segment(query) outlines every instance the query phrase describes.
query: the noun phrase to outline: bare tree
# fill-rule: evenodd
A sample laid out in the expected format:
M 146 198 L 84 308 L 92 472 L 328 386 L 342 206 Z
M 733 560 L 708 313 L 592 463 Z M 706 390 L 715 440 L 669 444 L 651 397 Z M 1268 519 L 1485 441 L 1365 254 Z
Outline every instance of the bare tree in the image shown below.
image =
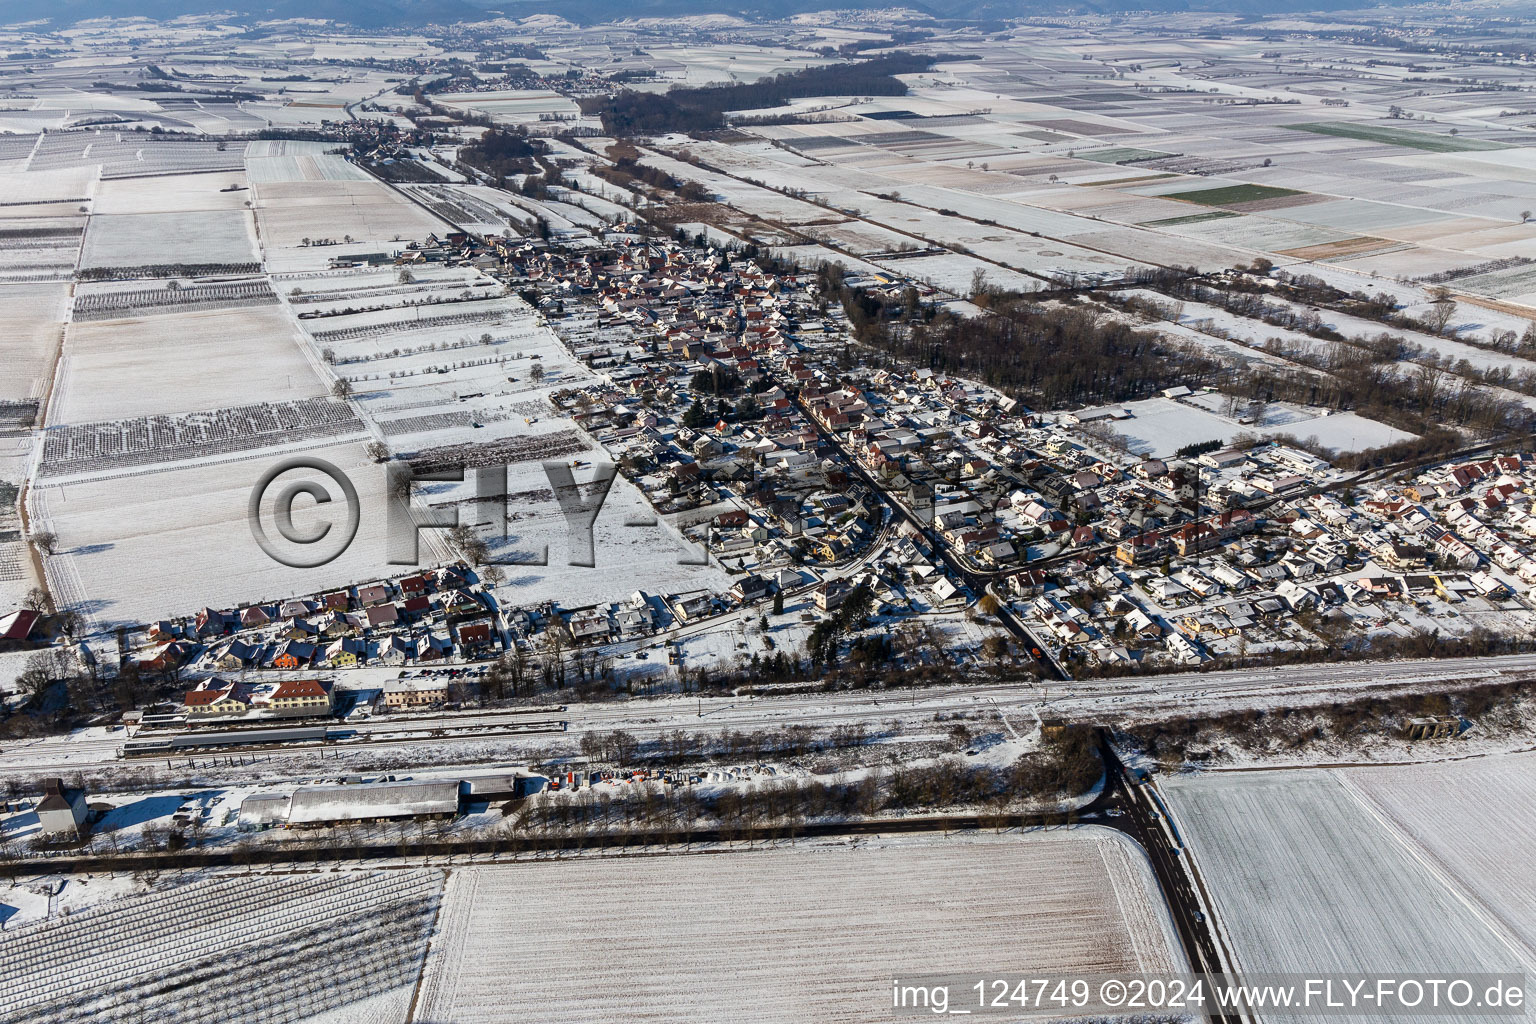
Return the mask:
M 479 566 L 485 561 L 489 554 L 489 548 L 485 541 L 468 524 L 460 524 L 449 530 L 449 538 L 454 545 L 472 565 Z
M 36 547 L 46 555 L 55 555 L 58 545 L 58 537 L 54 532 L 45 530 L 34 533 L 32 539 Z
M 22 671 L 17 677 L 17 684 L 33 704 L 40 704 L 55 687 L 69 678 L 73 670 L 72 660 L 68 652 L 60 648 L 50 648 L 33 654 L 27 661 Z
M 1423 408 L 1427 410 L 1431 408 L 1439 398 L 1443 389 L 1446 376 L 1445 372 L 1436 366 L 1428 364 L 1420 364 L 1415 374 L 1415 378 L 1419 400 Z
M 66 608 L 61 610 L 55 618 L 55 624 L 60 634 L 71 639 L 77 637 L 84 624 L 84 617 L 78 610 L 71 608 Z
M 1437 335 L 1445 333 L 1447 328 L 1457 311 L 1457 305 L 1453 300 L 1447 299 L 1436 299 L 1430 306 L 1424 317 L 1424 321 L 1431 331 Z

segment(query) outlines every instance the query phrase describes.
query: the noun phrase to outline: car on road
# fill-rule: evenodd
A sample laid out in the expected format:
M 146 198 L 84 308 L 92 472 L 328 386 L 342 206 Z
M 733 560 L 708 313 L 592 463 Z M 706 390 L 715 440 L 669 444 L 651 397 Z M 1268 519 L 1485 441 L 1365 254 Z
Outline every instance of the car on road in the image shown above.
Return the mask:
M 1198 910 L 1194 912 L 1194 920 L 1198 923 L 1205 923 L 1205 916 L 1202 911 Z

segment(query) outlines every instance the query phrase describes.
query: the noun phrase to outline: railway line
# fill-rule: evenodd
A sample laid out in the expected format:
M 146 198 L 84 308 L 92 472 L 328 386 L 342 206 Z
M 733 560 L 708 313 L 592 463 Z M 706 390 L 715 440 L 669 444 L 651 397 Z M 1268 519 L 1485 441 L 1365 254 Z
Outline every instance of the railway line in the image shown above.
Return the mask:
M 1299 707 L 1409 690 L 1536 678 L 1536 653 L 1484 657 L 1343 663 L 1182 673 L 1101 680 L 1001 683 L 888 690 L 744 697 L 663 696 L 571 705 L 544 718 L 562 723 L 560 730 L 520 731 L 515 725 L 530 723 L 527 712 L 491 710 L 428 718 L 376 719 L 344 726 L 356 735 L 321 746 L 327 750 L 399 751 L 404 761 L 425 746 L 472 745 L 621 729 L 644 740 L 675 731 L 706 733 L 799 725 L 820 726 L 855 724 L 930 728 L 936 715 L 990 716 L 1001 710 L 1028 708 L 1038 713 L 1103 724 L 1168 713 L 1196 714 L 1247 708 Z M 0 747 L 0 776 L 33 778 L 41 771 L 90 771 L 123 763 L 118 751 L 128 737 L 120 733 L 12 741 Z

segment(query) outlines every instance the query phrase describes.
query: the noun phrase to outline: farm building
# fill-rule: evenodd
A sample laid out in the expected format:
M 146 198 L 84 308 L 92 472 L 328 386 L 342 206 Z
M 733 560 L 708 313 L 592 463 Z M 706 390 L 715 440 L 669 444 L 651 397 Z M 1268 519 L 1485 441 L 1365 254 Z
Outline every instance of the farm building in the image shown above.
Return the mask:
M 453 818 L 458 812 L 460 785 L 457 780 L 410 781 L 300 787 L 290 795 L 270 793 L 253 795 L 242 802 L 238 827 L 244 830 L 256 830 L 277 826 L 292 828 L 324 827 L 350 823 Z
M 244 799 L 241 804 L 237 827 L 242 831 L 258 831 L 273 827 L 286 825 L 292 796 L 287 794 L 271 793 L 262 793 L 250 796 Z
M 363 822 L 399 819 L 444 819 L 453 817 L 459 810 L 459 784 L 457 780 L 429 781 L 306 787 L 298 789 L 293 795 L 288 816 L 289 827 L 320 827 L 348 822 Z
M 461 792 L 467 801 L 487 801 L 516 799 L 540 792 L 548 785 L 548 778 L 522 769 L 506 772 L 469 776 L 461 780 Z
M 38 611 L 22 609 L 0 617 L 0 650 L 20 649 L 30 646 L 41 620 L 41 615 Z
M 80 834 L 85 824 L 88 812 L 84 790 L 66 788 L 60 778 L 49 778 L 43 782 L 44 796 L 36 806 L 36 813 L 41 826 L 41 832 L 47 835 Z

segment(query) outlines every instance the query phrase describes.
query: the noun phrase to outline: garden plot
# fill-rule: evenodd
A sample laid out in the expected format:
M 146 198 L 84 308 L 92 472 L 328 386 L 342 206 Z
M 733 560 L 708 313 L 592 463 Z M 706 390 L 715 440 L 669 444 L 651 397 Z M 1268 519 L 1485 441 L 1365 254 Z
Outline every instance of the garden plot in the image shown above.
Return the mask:
M 322 438 L 360 434 L 365 429 L 346 402 L 330 398 L 317 398 L 293 402 L 265 403 L 173 416 L 150 416 L 50 428 L 44 436 L 39 476 L 82 476 L 120 471 L 123 467 L 193 459 L 206 459 L 269 446 L 291 445 Z
M 6 172 L 23 170 L 38 142 L 40 135 L 31 133 L 0 134 L 0 171 Z
M 754 1021 L 869 1021 L 887 1011 L 892 977 L 989 972 L 1177 970 L 1182 960 L 1153 877 L 1141 851 L 1117 833 L 1084 827 L 1069 832 L 968 840 L 925 839 L 848 848 L 801 845 L 712 856 L 642 858 L 614 866 L 576 861 L 461 869 L 451 876 L 420 989 L 417 1018 L 459 1024 L 505 1020 L 508 1006 L 546 1023 L 620 1019 L 716 1022 L 741 1018 L 743 1006 Z M 524 969 L 530 949 L 586 949 L 583 967 L 531 973 Z
M 1456 289 L 1468 291 L 1499 299 L 1506 299 L 1536 307 L 1536 264 L 1525 264 L 1505 269 L 1461 278 L 1455 282 Z
M 704 555 L 659 518 L 641 492 L 621 475 L 615 479 L 593 522 L 590 548 L 583 543 L 553 495 L 552 484 L 540 460 L 530 459 L 508 467 L 507 537 L 501 538 L 493 525 L 480 531 L 490 543 L 493 556 L 504 562 L 505 580 L 496 590 L 497 601 L 504 606 L 524 606 L 553 600 L 568 608 L 619 600 L 640 589 L 649 593 L 726 592 L 734 581 L 714 563 L 700 564 Z M 606 460 L 596 448 L 576 460 L 572 471 L 589 516 L 595 506 L 594 471 L 581 463 Z M 482 508 L 477 517 L 461 511 L 461 520 L 492 524 L 494 517 Z M 574 433 L 563 428 L 543 435 L 553 441 L 571 437 Z M 547 546 L 547 565 L 536 564 Z
M 47 283 L 17 283 L 0 285 L 0 307 L 6 311 L 6 327 L 0 334 L 0 402 L 12 402 L 39 398 L 43 392 L 43 381 L 56 354 L 70 305 L 69 284 L 62 282 Z
M 85 270 L 109 268 L 139 268 L 163 266 L 188 266 L 201 267 L 213 265 L 250 266 L 258 261 L 248 214 L 234 210 L 206 210 L 197 212 L 93 215 L 88 223 L 80 265 Z
M 48 416 L 50 424 L 75 423 L 231 407 L 258 401 L 290 401 L 322 396 L 328 389 L 303 349 L 292 323 L 278 305 L 268 305 L 76 324 L 69 326 L 59 377 Z
M 1181 775 L 1164 781 L 1173 823 L 1192 853 L 1240 972 L 1399 973 L 1437 977 L 1458 973 L 1530 970 L 1528 958 L 1506 940 L 1412 849 L 1398 839 L 1337 778 L 1323 770 Z M 1449 1015 L 1415 1016 L 1424 1021 L 1476 1020 Z M 1267 1013 L 1266 1022 L 1308 1019 Z
M 107 130 L 51 132 L 43 137 L 27 166 L 31 172 L 50 172 L 75 168 L 99 168 L 103 177 L 128 177 L 240 170 L 243 165 L 242 146 L 227 145 L 186 135 L 156 135 Z
M 446 221 L 467 230 L 498 235 L 510 232 L 515 238 L 530 224 L 528 217 L 518 208 L 506 202 L 502 192 L 484 186 L 419 184 L 400 186 Z
M 591 380 L 590 372 L 570 358 L 563 346 L 519 297 L 508 296 L 403 309 L 391 309 L 305 321 L 314 346 L 332 366 L 335 373 L 350 382 L 369 410 L 380 411 L 401 404 L 412 407 L 435 401 L 450 401 L 473 392 L 507 395 L 540 387 L 533 361 L 538 360 L 545 387 Z
M 293 140 L 261 140 L 248 143 L 244 154 L 250 181 L 266 183 L 342 180 L 373 180 L 366 172 L 345 160 L 343 156 L 333 151 L 339 148 L 335 143 L 312 142 Z
M 385 990 L 408 990 L 418 973 L 442 891 L 442 874 L 429 871 L 364 874 L 222 876 L 108 901 L 68 915 L 7 930 L 0 945 L 0 1015 L 13 1024 L 82 1024 L 86 1021 L 160 1018 L 195 1024 L 239 1024 L 296 1019 L 343 1007 Z
M 297 314 L 338 311 L 349 308 L 356 310 L 391 305 L 407 306 L 422 300 L 435 301 L 484 291 L 484 285 L 494 280 L 474 268 L 448 266 L 444 264 L 424 264 L 410 267 L 403 278 L 400 270 L 393 266 L 353 268 L 343 272 L 290 273 L 274 277 L 274 286 Z M 305 321 L 313 331 L 324 330 L 327 317 L 306 317 Z
M 802 233 L 860 257 L 866 257 L 874 253 L 885 253 L 907 249 L 915 249 L 920 245 L 909 236 L 900 234 L 878 226 L 857 221 L 848 221 L 843 223 L 808 226 L 801 228 Z
M 885 268 L 835 251 L 819 245 L 798 245 L 794 246 L 775 246 L 770 251 L 775 258 L 789 261 L 802 268 L 816 268 L 824 264 L 840 266 L 848 273 L 861 274 L 885 274 L 890 272 Z
M 1213 241 L 1238 247 L 1272 252 L 1330 243 L 1349 237 L 1346 233 L 1314 225 L 1298 224 L 1252 215 L 1233 215 L 1205 218 L 1210 215 L 1174 219 L 1179 222 L 1151 225 L 1161 231 Z
M 1529 870 L 1530 851 L 1536 848 L 1536 755 L 1525 753 L 1386 769 L 1358 769 L 1336 773 L 1349 789 L 1373 807 L 1463 891 L 1523 944 L 1527 958 L 1536 963 L 1536 875 Z M 1486 813 L 1490 808 L 1501 808 L 1501 814 Z
M 95 285 L 86 282 L 77 288 L 73 313 L 74 322 L 110 319 L 255 305 L 275 304 L 278 298 L 264 276 L 183 287 L 177 280 L 149 287 L 142 281 L 116 281 Z

